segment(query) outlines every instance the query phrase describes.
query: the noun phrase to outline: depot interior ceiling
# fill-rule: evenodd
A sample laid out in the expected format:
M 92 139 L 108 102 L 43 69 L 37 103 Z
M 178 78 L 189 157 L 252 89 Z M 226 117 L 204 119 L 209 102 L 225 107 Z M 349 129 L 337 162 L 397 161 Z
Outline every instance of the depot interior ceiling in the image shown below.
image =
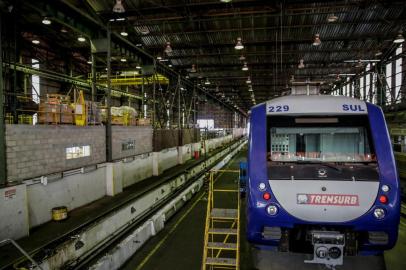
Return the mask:
M 400 31 L 406 31 L 406 6 L 404 1 L 381 1 L 355 0 L 333 1 L 306 1 L 302 0 L 270 1 L 238 0 L 229 1 L 211 0 L 122 0 L 124 12 L 113 12 L 117 0 L 63 0 L 89 16 L 104 23 L 111 21 L 112 30 L 123 36 L 155 57 L 162 58 L 163 63 L 200 84 L 221 99 L 233 101 L 246 111 L 254 102 L 258 103 L 279 95 L 285 90 L 292 80 L 299 81 L 311 80 L 324 81 L 323 88 L 328 89 L 336 82 L 336 77 L 330 74 L 351 74 L 359 72 L 363 67 L 355 62 L 349 63 L 345 60 L 355 60 L 382 59 L 393 51 L 397 45 L 393 41 Z M 62 39 L 58 33 L 49 33 L 58 37 L 59 45 L 76 48 L 85 59 L 87 53 L 79 42 L 75 41 L 73 45 Z M 28 26 L 38 19 L 27 14 L 25 21 Z M 47 27 L 41 26 L 41 31 L 55 31 Z M 121 63 L 127 67 L 130 63 Z

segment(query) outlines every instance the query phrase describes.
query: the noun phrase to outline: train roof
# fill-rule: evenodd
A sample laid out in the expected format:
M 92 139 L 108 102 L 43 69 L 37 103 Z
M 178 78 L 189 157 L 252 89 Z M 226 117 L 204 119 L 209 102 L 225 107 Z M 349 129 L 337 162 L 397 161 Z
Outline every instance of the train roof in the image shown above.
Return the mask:
M 266 104 L 267 110 L 267 114 L 310 114 L 314 115 L 333 114 L 335 115 L 340 114 L 367 114 L 367 102 L 358 99 L 342 96 L 320 95 L 291 95 L 289 96 L 284 96 L 267 101 L 261 104 Z

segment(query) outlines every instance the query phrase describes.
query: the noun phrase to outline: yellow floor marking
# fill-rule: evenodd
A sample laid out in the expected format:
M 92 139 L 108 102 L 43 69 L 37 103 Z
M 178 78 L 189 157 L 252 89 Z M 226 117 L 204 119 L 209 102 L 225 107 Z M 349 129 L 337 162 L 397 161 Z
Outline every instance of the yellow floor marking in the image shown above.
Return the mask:
M 169 237 L 175 230 L 178 226 L 194 208 L 197 204 L 204 196 L 207 193 L 202 193 L 196 200 L 192 205 L 181 217 L 175 224 L 172 228 L 165 236 L 144 259 L 138 266 L 135 270 L 139 270 L 142 269 L 149 260 L 159 249 Z M 223 172 L 219 174 L 215 180 L 215 182 L 225 173 Z M 235 157 L 229 161 L 230 163 L 237 157 Z

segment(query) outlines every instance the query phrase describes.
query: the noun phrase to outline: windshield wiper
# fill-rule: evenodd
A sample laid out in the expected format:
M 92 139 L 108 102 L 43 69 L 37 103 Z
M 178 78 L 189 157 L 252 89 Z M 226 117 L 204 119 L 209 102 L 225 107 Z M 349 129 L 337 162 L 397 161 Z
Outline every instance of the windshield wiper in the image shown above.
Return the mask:
M 331 168 L 340 172 L 342 171 L 342 169 L 335 166 L 329 163 L 325 163 L 316 161 L 302 160 L 297 160 L 297 163 L 302 164 L 319 164 L 319 165 Z

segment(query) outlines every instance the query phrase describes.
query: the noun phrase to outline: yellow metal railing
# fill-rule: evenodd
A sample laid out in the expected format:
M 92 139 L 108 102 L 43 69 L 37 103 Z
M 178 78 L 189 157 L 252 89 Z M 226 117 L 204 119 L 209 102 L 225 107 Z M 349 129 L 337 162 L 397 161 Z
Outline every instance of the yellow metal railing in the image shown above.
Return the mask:
M 211 170 L 209 176 L 209 182 L 208 203 L 206 213 L 204 244 L 202 266 L 202 270 L 227 269 L 239 269 L 240 257 L 239 251 L 240 249 L 240 192 L 239 182 L 238 180 L 235 189 L 217 189 L 213 187 L 217 179 L 213 176 L 218 173 L 221 175 L 225 173 L 233 173 L 237 174 L 239 179 L 239 170 Z M 214 195 L 219 193 L 235 193 L 236 195 L 234 208 L 230 209 L 216 208 L 218 204 L 214 202 L 219 198 Z

